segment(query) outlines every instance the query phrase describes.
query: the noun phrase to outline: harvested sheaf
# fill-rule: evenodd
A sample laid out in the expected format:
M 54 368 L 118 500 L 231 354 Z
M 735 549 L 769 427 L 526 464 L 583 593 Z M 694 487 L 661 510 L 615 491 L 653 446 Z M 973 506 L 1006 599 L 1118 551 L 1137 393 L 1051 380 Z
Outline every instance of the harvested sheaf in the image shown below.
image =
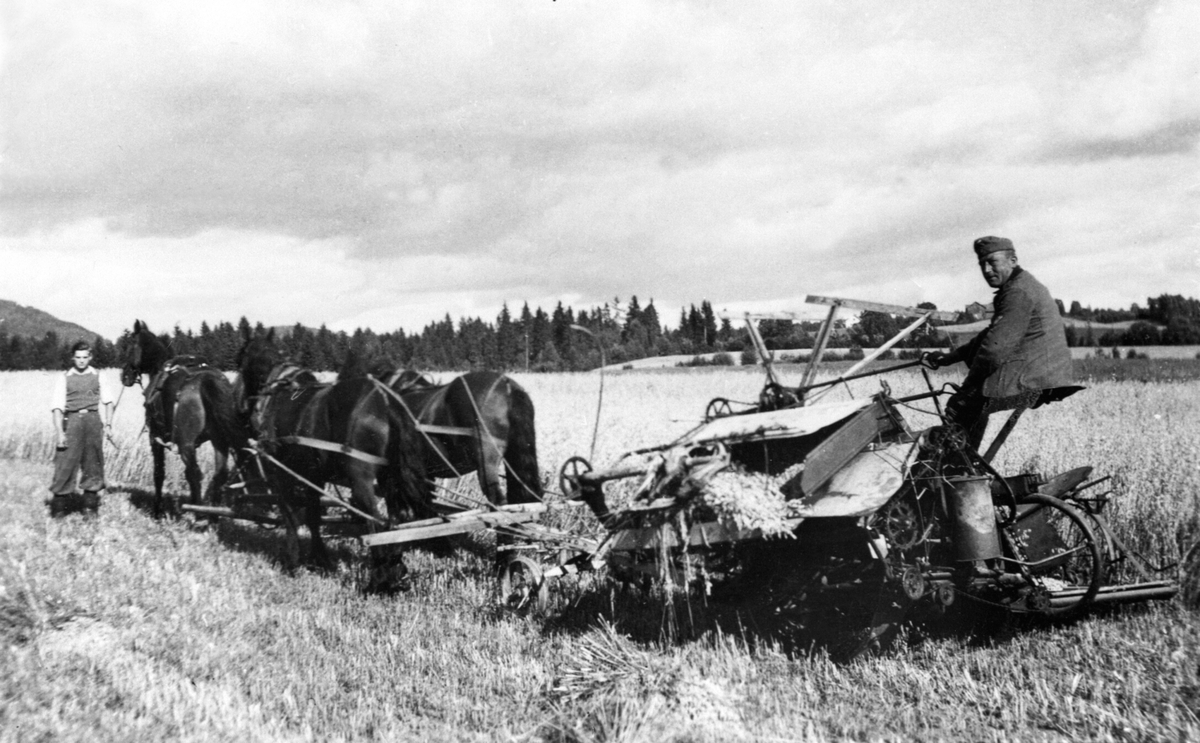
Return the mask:
M 728 529 L 740 531 L 759 530 L 764 538 L 790 536 L 788 495 L 791 491 L 790 483 L 802 469 L 804 465 L 796 465 L 778 476 L 752 472 L 734 464 L 705 481 L 697 503 L 712 511 L 720 523 Z

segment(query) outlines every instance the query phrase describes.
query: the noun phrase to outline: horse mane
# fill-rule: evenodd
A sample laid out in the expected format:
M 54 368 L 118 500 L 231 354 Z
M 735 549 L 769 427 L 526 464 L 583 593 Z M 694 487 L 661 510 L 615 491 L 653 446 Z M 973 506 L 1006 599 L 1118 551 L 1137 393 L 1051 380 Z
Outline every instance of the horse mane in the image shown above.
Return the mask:
M 208 362 L 206 357 L 193 354 L 184 354 L 172 357 L 167 363 L 171 366 L 176 366 L 191 369 L 208 366 Z

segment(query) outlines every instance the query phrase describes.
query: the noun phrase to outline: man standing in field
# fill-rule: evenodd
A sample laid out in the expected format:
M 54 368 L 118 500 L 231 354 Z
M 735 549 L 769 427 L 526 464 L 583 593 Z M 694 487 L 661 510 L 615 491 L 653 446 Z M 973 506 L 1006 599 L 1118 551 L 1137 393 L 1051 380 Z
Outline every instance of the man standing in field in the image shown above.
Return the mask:
M 974 240 L 974 248 L 984 280 L 996 290 L 992 323 L 969 342 L 950 352 L 935 351 L 925 355 L 922 362 L 934 369 L 965 361 L 969 371 L 958 392 L 952 395 L 946 406 L 946 420 L 966 430 L 969 445 L 978 450 L 986 429 L 989 413 L 1024 406 L 1033 407 L 1064 398 L 1082 388 L 1073 385 L 1072 360 L 1058 306 L 1045 286 L 1019 266 L 1013 243 L 1007 238 L 988 236 Z
M 72 346 L 72 367 L 56 377 L 51 406 L 56 439 L 55 471 L 51 489 L 50 513 L 54 518 L 80 509 L 89 514 L 97 514 L 100 502 L 99 491 L 105 487 L 103 456 L 103 438 L 111 423 L 112 396 L 97 370 L 91 366 L 92 356 L 90 345 L 83 340 Z M 83 490 L 82 497 L 76 492 L 76 479 L 80 473 L 79 487 Z

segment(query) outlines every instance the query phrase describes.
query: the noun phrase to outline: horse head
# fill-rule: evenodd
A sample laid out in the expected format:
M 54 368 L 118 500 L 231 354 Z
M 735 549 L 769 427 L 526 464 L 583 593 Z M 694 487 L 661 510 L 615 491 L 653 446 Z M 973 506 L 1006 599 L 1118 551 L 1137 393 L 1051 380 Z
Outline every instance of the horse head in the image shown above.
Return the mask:
M 338 379 L 362 378 L 370 374 L 370 369 L 360 353 L 355 348 L 351 347 L 348 350 L 341 366 L 338 371 Z
M 273 368 L 281 362 L 281 355 L 275 344 L 274 328 L 265 335 L 248 336 L 236 356 L 236 364 L 239 374 L 239 387 L 242 393 L 238 406 L 245 408 L 250 398 L 260 393 L 270 376 Z
M 125 344 L 121 379 L 123 386 L 132 386 L 139 382 L 142 374 L 154 375 L 163 367 L 169 355 L 167 345 L 140 320 L 135 320 L 130 342 Z

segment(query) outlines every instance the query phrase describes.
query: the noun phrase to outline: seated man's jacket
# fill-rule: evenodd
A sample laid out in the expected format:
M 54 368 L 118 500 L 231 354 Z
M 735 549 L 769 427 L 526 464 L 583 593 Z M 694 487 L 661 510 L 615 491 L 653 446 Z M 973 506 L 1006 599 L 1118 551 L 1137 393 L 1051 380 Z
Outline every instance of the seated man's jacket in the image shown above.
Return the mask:
M 943 364 L 966 362 L 970 368 L 963 387 L 977 387 L 986 398 L 1004 398 L 1030 391 L 1070 386 L 1073 382 L 1072 361 L 1059 308 L 1047 288 L 1018 265 L 1004 285 L 997 289 L 994 300 L 994 314 L 990 325 L 970 341 L 951 352 L 943 359 Z

